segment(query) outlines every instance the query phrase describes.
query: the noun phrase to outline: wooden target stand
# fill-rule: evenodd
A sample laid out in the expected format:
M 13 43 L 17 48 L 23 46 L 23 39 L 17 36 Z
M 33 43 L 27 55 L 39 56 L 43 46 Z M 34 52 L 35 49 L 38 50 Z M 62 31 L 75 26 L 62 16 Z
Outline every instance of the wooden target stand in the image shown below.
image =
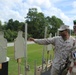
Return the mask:
M 24 38 L 22 36 L 22 31 L 19 31 L 18 33 L 18 37 L 15 39 L 14 44 L 15 56 L 16 61 L 17 59 L 18 67 L 18 75 L 22 74 L 21 73 L 21 67 L 20 66 L 21 62 L 21 58 L 24 57 L 24 53 L 25 47 Z
M 6 61 L 6 56 L 7 52 L 6 47 L 7 49 L 7 41 L 4 37 L 4 34 L 1 30 L 0 33 L 0 69 L 2 69 L 2 63 Z

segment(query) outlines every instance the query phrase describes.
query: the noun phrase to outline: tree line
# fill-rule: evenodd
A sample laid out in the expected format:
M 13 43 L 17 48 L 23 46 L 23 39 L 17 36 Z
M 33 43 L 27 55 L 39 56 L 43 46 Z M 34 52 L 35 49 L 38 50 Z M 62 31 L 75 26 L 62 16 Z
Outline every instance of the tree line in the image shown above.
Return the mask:
M 27 22 L 27 26 L 28 30 L 27 28 L 28 32 L 27 30 L 28 34 L 28 39 L 29 37 L 40 38 L 44 38 L 45 29 L 46 25 L 48 29 L 47 30 L 47 37 L 49 33 L 52 33 L 52 36 L 54 36 L 61 24 L 62 26 L 64 24 L 62 20 L 59 18 L 58 18 L 55 16 L 49 17 L 51 16 L 45 16 L 42 12 L 38 12 L 37 9 L 38 8 L 30 8 L 28 12 L 26 17 L 25 18 L 26 24 Z M 14 40 L 17 36 L 18 31 L 22 31 L 23 33 L 23 38 L 24 36 L 25 26 L 25 22 L 20 22 L 17 20 L 14 21 L 13 19 L 9 19 L 7 23 L 6 21 L 2 26 L 1 20 L 0 23 L 0 31 L 3 31 L 4 32 L 4 36 L 9 42 L 14 41 Z

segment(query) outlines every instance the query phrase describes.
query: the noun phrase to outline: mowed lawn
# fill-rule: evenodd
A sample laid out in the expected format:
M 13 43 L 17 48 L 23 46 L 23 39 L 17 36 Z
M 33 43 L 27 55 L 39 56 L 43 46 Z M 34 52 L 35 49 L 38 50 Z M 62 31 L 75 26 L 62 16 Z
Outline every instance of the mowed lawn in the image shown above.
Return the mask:
M 42 57 L 43 47 L 45 46 L 42 45 L 34 44 L 31 44 L 27 45 L 27 62 L 30 67 L 30 71 L 28 71 L 28 75 L 34 75 L 34 69 L 35 65 L 34 67 L 35 64 L 35 60 L 37 62 L 37 66 L 41 65 L 42 63 Z M 8 68 L 8 75 L 18 75 L 18 64 L 16 59 L 15 61 L 14 54 L 14 47 L 8 47 L 7 50 L 7 56 L 10 58 Z M 21 62 L 20 66 L 21 70 L 21 74 L 24 75 L 24 72 L 25 68 L 24 70 L 25 66 L 24 68 L 25 64 L 25 58 L 21 58 Z M 53 50 L 51 50 L 49 54 L 49 59 L 50 57 L 50 53 L 53 57 Z M 45 59 L 47 59 L 47 51 L 45 51 L 45 55 L 44 53 L 45 56 Z

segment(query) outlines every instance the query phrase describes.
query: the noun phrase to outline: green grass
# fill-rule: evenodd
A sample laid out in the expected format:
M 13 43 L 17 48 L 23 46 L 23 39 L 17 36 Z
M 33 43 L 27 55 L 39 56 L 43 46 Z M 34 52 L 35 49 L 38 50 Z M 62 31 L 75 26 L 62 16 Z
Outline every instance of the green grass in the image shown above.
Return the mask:
M 28 57 L 27 62 L 30 66 L 30 72 L 29 70 L 28 75 L 34 75 L 34 62 L 36 61 L 38 66 L 41 65 L 42 61 L 42 57 L 43 47 L 42 45 L 34 44 L 29 44 L 27 47 L 27 59 Z M 7 50 L 7 55 L 10 59 L 9 62 L 8 71 L 9 75 L 18 75 L 18 64 L 16 59 L 15 61 L 14 54 L 14 47 L 8 47 Z M 21 58 L 22 60 L 20 65 L 21 69 L 21 73 L 24 75 L 24 66 L 25 62 L 24 64 L 25 58 Z M 51 49 L 50 54 L 52 54 L 53 57 L 53 52 Z M 45 58 L 47 58 L 47 55 L 45 50 Z

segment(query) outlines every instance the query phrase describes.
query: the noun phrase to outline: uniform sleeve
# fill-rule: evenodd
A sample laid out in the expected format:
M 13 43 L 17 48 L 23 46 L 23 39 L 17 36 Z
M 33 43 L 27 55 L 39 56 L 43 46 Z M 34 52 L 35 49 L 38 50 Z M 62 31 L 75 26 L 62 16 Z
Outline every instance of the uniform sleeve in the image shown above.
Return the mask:
M 34 42 L 38 44 L 43 45 L 53 44 L 54 46 L 55 41 L 55 37 L 51 38 L 45 39 L 35 39 Z

